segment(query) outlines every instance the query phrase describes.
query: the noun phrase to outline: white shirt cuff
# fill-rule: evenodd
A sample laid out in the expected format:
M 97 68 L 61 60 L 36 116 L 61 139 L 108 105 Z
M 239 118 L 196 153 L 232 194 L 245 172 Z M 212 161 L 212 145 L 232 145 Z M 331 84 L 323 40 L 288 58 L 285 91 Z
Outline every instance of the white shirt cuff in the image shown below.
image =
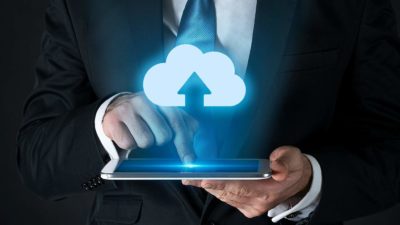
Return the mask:
M 320 201 L 320 196 L 322 185 L 322 172 L 320 166 L 318 162 L 314 157 L 310 155 L 306 155 L 312 165 L 313 175 L 312 181 L 310 189 L 306 195 L 305 195 L 301 201 L 291 208 L 289 204 L 283 203 L 268 211 L 268 216 L 272 218 L 272 222 L 276 223 L 284 218 L 291 221 L 300 221 L 306 218 L 308 218 L 311 213 L 315 211 Z M 296 216 L 290 218 L 286 217 L 292 214 Z
M 102 124 L 104 116 L 109 105 L 114 99 L 120 96 L 129 93 L 119 93 L 111 97 L 104 102 L 102 104 L 97 111 L 96 114 L 94 124 L 95 122 L 95 130 L 102 145 L 109 155 L 111 159 L 118 159 L 120 158 L 120 154 L 118 152 L 111 139 L 105 135 Z M 124 152 L 124 155 L 128 155 L 130 153 L 128 152 Z

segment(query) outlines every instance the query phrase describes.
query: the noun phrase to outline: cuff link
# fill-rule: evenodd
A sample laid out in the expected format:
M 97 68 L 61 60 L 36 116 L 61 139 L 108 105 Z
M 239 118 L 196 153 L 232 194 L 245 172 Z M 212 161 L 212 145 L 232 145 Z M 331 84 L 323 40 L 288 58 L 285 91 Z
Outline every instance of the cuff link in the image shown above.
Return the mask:
M 298 212 L 294 212 L 290 214 L 287 216 L 286 217 L 286 218 L 291 219 L 292 219 L 302 214 L 301 213 L 299 210 Z

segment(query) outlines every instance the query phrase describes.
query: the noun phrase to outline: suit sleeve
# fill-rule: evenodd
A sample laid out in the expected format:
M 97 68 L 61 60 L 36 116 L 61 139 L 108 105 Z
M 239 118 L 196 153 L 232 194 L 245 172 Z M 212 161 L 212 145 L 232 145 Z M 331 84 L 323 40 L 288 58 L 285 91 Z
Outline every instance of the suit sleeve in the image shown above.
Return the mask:
M 323 179 L 321 200 L 312 220 L 312 224 L 331 223 L 350 219 L 370 214 L 385 209 L 398 203 L 400 199 L 400 43 L 396 27 L 395 15 L 389 0 L 367 0 L 352 63 L 343 83 L 342 93 L 338 102 L 336 120 L 332 129 L 332 137 L 316 148 L 311 154 L 315 156 L 321 165 Z
M 18 144 L 17 163 L 23 181 L 30 189 L 44 198 L 56 200 L 85 190 L 81 186 L 92 178 L 98 176 L 105 163 L 107 155 L 97 137 L 94 127 L 94 119 L 97 110 L 102 101 L 96 97 L 88 80 L 84 65 L 82 61 L 72 25 L 64 1 L 60 0 L 52 0 L 46 12 L 46 29 L 43 36 L 41 53 L 36 70 L 36 84 L 25 105 L 22 125 L 18 134 Z M 114 183 L 106 183 L 98 189 L 107 189 L 113 187 Z

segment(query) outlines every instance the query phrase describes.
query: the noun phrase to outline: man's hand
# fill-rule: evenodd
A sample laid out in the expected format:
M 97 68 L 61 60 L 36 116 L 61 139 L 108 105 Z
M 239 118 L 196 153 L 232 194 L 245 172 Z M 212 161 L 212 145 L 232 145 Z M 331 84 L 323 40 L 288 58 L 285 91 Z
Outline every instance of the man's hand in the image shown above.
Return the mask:
M 123 95 L 115 99 L 108 107 L 103 120 L 103 128 L 105 135 L 115 142 L 121 149 L 130 150 L 137 148 L 148 148 L 154 145 L 161 146 L 172 140 L 182 161 L 187 162 L 192 162 L 195 158 L 193 147 L 193 138 L 195 133 L 198 128 L 198 123 L 195 119 L 179 108 L 165 107 L 157 107 L 150 102 L 142 93 L 134 94 Z
M 298 203 L 308 190 L 312 175 L 312 167 L 306 156 L 303 155 L 299 149 L 295 147 L 285 146 L 277 149 L 272 152 L 270 156 L 272 175 L 271 179 L 251 181 L 215 181 L 209 180 L 197 181 L 185 180 L 181 182 L 185 185 L 191 185 L 203 188 L 210 193 L 222 201 L 236 208 L 248 218 L 256 217 L 262 215 L 268 211 L 281 203 L 286 202 L 293 205 Z

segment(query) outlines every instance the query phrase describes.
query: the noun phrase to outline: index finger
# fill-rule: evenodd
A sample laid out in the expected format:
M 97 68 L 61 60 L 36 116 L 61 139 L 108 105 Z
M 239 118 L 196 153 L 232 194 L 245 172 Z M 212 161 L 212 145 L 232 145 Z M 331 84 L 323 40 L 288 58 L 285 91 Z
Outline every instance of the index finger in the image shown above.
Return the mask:
M 175 135 L 173 141 L 180 159 L 185 163 L 192 163 L 196 157 L 194 152 L 193 143 L 193 136 L 183 118 L 181 112 L 178 111 L 178 109 L 170 107 L 160 107 L 161 112 L 164 114 L 173 131 Z

